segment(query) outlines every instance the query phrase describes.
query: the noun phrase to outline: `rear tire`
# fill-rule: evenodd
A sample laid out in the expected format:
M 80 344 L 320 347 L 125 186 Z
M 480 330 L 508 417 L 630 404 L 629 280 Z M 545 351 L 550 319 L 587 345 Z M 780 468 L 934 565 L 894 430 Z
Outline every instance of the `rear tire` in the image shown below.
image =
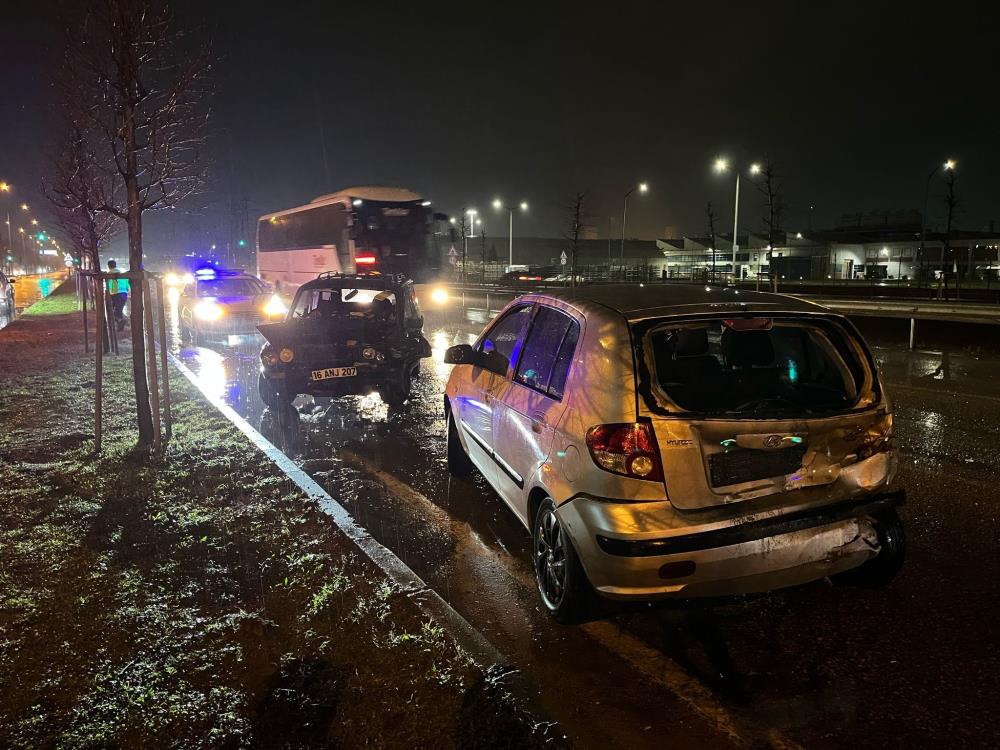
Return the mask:
M 449 412 L 447 419 L 447 467 L 450 475 L 461 477 L 469 476 L 474 471 L 474 465 L 462 446 L 457 430 L 457 426 L 453 414 Z
M 576 624 L 584 618 L 589 608 L 591 587 L 570 539 L 563 528 L 556 514 L 556 507 L 551 498 L 546 497 L 540 504 L 534 521 L 532 553 L 536 582 L 543 605 L 556 621 L 562 624 Z
M 897 576 L 903 565 L 906 553 L 906 542 L 902 521 L 894 508 L 875 516 L 875 528 L 881 548 L 878 555 L 856 568 L 834 576 L 836 583 L 866 588 L 879 588 L 887 585 Z

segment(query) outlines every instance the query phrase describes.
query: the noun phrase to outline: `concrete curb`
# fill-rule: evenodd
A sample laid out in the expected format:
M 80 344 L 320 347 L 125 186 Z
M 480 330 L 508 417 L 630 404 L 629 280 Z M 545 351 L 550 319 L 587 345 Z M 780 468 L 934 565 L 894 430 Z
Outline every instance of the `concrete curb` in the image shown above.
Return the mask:
M 499 650 L 433 590 L 397 556 L 375 539 L 355 521 L 348 511 L 291 460 L 227 404 L 203 390 L 196 375 L 173 354 L 168 352 L 169 360 L 199 391 L 205 399 L 233 424 L 288 478 L 312 499 L 316 500 L 322 509 L 366 557 L 397 584 L 422 613 L 444 626 L 458 645 L 483 667 L 508 663 Z

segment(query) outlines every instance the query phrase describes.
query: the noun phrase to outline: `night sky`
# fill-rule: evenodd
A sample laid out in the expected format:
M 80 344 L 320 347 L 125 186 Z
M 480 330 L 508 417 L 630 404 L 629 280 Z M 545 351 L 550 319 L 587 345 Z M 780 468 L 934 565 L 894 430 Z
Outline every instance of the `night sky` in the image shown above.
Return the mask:
M 418 189 L 446 213 L 473 205 L 486 215 L 490 235 L 506 235 L 506 223 L 489 208 L 493 196 L 531 202 L 530 216 L 518 219 L 516 234 L 555 236 L 564 230 L 564 205 L 576 190 L 587 190 L 590 218 L 604 236 L 611 213 L 620 232 L 621 195 L 639 179 L 650 182 L 650 194 L 629 200 L 629 236 L 660 237 L 668 225 L 690 234 L 705 231 L 705 201 L 714 201 L 723 226 L 732 219 L 732 176 L 720 178 L 710 170 L 715 156 L 725 154 L 734 165 L 769 158 L 785 181 L 788 229 L 805 229 L 811 204 L 813 227 L 831 226 L 845 212 L 920 207 L 926 174 L 945 158 L 957 159 L 962 227 L 979 230 L 1000 217 L 1000 147 L 997 143 L 997 50 L 992 21 L 950 2 L 930 15 L 915 4 L 889 3 L 735 3 L 564 4 L 304 3 L 197 3 L 177 2 L 178 20 L 203 24 L 214 32 L 218 54 L 214 183 L 204 205 L 150 225 L 150 246 L 195 245 L 226 237 L 231 205 L 245 201 L 251 216 L 304 202 L 321 193 L 353 184 L 396 184 Z M 18 202 L 42 204 L 38 189 L 44 169 L 49 63 L 60 35 L 51 19 L 56 3 L 6 3 L 0 38 L 0 177 L 16 185 Z M 741 227 L 760 228 L 760 198 L 745 183 Z M 940 178 L 931 193 L 931 224 L 940 220 Z

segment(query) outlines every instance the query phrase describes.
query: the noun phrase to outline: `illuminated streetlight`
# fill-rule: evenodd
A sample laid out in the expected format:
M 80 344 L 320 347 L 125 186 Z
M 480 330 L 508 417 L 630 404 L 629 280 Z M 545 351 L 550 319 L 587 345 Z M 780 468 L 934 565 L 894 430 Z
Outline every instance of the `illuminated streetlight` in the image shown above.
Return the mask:
M 925 191 L 921 221 L 920 244 L 918 254 L 921 273 L 923 268 L 926 230 L 926 216 L 930 185 L 932 180 L 937 173 L 942 170 L 947 171 L 954 171 L 956 167 L 956 161 L 953 159 L 947 159 L 944 163 L 937 166 L 928 174 L 925 184 Z
M 23 211 L 27 211 L 30 209 L 29 208 L 28 204 L 24 203 L 22 203 L 20 207 Z
M 627 202 L 630 195 L 637 189 L 642 194 L 648 193 L 649 188 L 648 183 L 644 182 L 640 182 L 625 193 L 623 197 L 623 210 L 622 233 L 620 256 L 620 263 L 624 269 L 624 248 L 626 236 L 627 218 Z
M 4 181 L 0 181 L 0 192 L 10 192 L 12 188 L 10 184 Z
M 734 280 L 736 280 L 737 266 L 738 238 L 738 217 L 740 185 L 740 171 L 736 169 L 736 181 L 734 207 L 734 227 L 732 245 L 732 265 Z M 729 165 L 728 160 L 722 157 L 718 157 L 715 161 L 713 166 L 715 171 L 721 173 L 728 171 Z M 762 170 L 760 163 L 752 163 L 748 170 L 751 175 L 758 175 Z
M 30 221 L 31 225 L 36 226 L 38 225 L 38 223 L 37 219 L 32 218 Z
M 521 201 L 519 206 L 507 205 L 499 197 L 494 199 L 493 206 L 495 210 L 507 209 L 509 221 L 509 266 L 513 266 L 513 217 L 515 210 L 519 207 L 521 211 L 528 211 L 528 203 L 525 201 Z

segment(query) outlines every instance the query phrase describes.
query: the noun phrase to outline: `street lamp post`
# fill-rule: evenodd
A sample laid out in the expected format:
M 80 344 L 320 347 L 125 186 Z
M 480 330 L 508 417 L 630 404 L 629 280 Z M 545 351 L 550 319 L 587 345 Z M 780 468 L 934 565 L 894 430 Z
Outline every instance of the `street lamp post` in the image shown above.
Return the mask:
M 925 185 L 925 192 L 921 217 L 921 225 L 919 255 L 920 259 L 919 266 L 920 276 L 923 277 L 925 244 L 926 216 L 930 185 L 932 180 L 941 170 L 948 171 L 954 170 L 956 166 L 956 162 L 952 159 L 948 159 L 942 164 L 938 165 L 928 174 Z M 924 278 L 920 278 L 921 285 Z
M 734 284 L 736 280 L 737 264 L 738 240 L 738 220 L 740 185 L 740 171 L 736 170 L 736 177 L 734 206 L 734 227 L 732 245 L 732 268 Z M 728 171 L 729 165 L 728 160 L 720 157 L 716 159 L 714 166 L 715 171 L 720 174 Z M 756 175 L 760 173 L 761 168 L 759 164 L 754 163 L 750 165 L 749 171 L 752 175 Z
M 628 190 L 623 197 L 623 208 L 622 235 L 620 253 L 620 263 L 624 275 L 624 249 L 626 237 L 627 221 L 627 203 L 629 197 L 637 188 L 641 195 L 649 191 L 647 182 L 641 182 Z
M 494 209 L 499 210 L 505 208 L 509 215 L 509 257 L 508 270 L 513 264 L 513 217 L 516 207 L 525 212 L 528 210 L 528 203 L 522 200 L 518 206 L 505 206 L 501 199 L 497 198 L 493 202 Z

